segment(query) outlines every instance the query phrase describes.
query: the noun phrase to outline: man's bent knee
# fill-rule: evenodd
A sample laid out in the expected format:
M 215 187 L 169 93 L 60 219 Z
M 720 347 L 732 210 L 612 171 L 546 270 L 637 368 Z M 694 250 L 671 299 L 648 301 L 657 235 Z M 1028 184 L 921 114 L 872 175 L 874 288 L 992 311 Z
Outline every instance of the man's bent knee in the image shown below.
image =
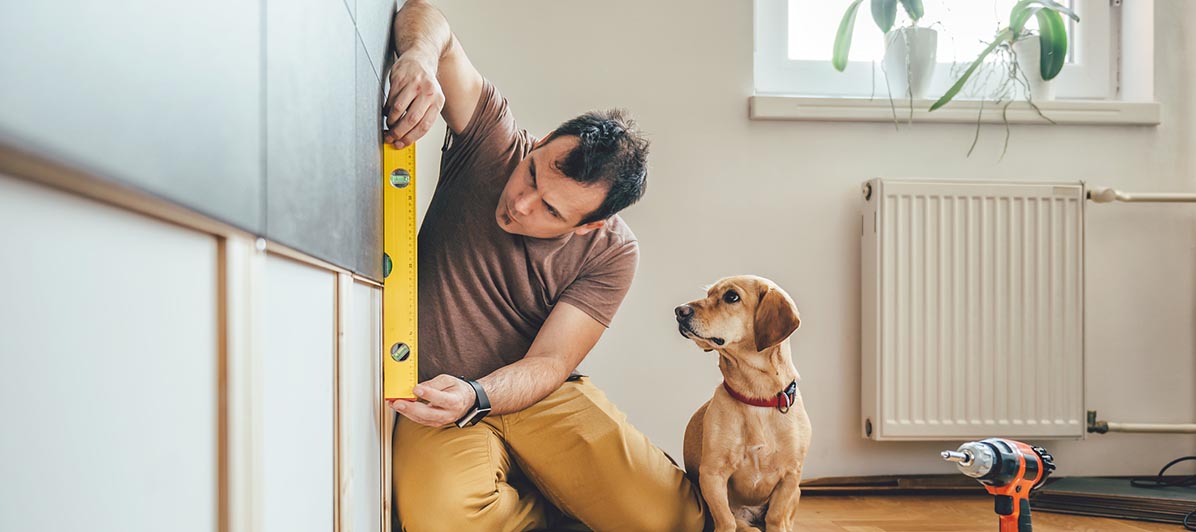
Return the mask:
M 504 500 L 500 494 L 496 493 L 489 497 L 466 497 L 459 494 L 438 494 L 421 490 L 414 490 L 418 493 L 411 495 L 398 494 L 399 518 L 405 532 L 455 532 L 471 530 L 505 530 L 504 525 L 514 518 L 516 505 Z
M 500 481 L 484 486 L 468 486 L 446 475 L 431 475 L 430 478 L 414 479 L 406 482 L 396 481 L 398 516 L 406 532 L 514 531 L 542 528 L 547 525 L 543 500 L 533 494 L 522 494 L 509 484 Z

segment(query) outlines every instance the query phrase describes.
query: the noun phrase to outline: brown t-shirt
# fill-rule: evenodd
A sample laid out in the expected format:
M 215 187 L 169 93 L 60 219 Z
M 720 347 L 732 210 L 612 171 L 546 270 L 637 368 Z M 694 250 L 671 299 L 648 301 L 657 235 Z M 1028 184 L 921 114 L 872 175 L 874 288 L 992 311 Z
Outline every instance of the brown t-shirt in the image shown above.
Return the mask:
M 487 79 L 471 121 L 458 136 L 449 129 L 443 151 L 440 178 L 419 233 L 419 373 L 422 381 L 443 373 L 476 379 L 523 358 L 545 320 L 558 302 L 568 302 L 608 327 L 631 283 L 638 261 L 638 244 L 633 233 L 617 214 L 602 228 L 580 236 L 572 233 L 549 240 L 509 234 L 498 226 L 495 213 L 502 190 L 515 167 L 529 153 L 536 139 L 517 126 L 505 99 Z

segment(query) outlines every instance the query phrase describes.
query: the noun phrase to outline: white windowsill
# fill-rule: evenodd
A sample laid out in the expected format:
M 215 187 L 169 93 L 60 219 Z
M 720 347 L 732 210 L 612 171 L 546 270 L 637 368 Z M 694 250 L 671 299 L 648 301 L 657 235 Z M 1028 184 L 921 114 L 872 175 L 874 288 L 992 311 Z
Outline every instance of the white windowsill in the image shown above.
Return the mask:
M 894 122 L 894 106 L 897 120 L 903 123 L 910 120 L 910 100 L 889 100 L 883 97 L 874 98 L 820 97 L 759 95 L 749 98 L 751 120 L 843 121 L 848 122 Z M 1161 105 L 1157 102 L 1135 102 L 1104 100 L 1057 100 L 1035 103 L 1043 114 L 1056 124 L 1095 125 L 1132 125 L 1155 126 L 1160 125 Z M 935 100 L 913 100 L 913 122 L 936 123 L 977 123 L 982 102 L 974 100 L 956 100 L 933 112 L 927 111 Z M 1008 106 L 1007 121 L 1012 124 L 1050 124 L 1023 100 Z M 983 123 L 1005 123 L 1002 113 L 1002 107 L 991 102 L 983 102 L 983 113 L 979 121 Z

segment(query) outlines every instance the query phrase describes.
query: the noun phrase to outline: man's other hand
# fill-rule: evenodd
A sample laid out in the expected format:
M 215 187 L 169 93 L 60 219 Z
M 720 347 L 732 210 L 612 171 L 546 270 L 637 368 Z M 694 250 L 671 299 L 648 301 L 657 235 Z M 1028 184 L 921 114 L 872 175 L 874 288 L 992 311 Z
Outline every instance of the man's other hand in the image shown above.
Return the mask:
M 476 402 L 476 396 L 472 386 L 457 378 L 444 373 L 430 380 L 415 386 L 414 393 L 421 401 L 395 400 L 389 402 L 389 406 L 412 421 L 430 427 L 439 427 L 454 423 L 468 412 Z
M 387 128 L 383 136 L 385 141 L 400 149 L 413 143 L 428 132 L 444 107 L 445 97 L 437 76 L 437 58 L 423 58 L 418 55 L 405 55 L 396 60 L 390 70 L 390 90 L 384 109 Z

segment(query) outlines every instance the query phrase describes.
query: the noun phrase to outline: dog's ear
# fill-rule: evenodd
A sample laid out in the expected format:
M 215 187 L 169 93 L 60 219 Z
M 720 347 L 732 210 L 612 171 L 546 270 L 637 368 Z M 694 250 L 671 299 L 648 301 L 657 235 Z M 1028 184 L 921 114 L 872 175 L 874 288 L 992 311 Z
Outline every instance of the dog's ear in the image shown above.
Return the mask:
M 754 334 L 757 351 L 761 351 L 778 344 L 790 336 L 800 326 L 800 320 L 794 307 L 780 291 L 766 287 L 760 292 L 759 300 L 754 317 Z

